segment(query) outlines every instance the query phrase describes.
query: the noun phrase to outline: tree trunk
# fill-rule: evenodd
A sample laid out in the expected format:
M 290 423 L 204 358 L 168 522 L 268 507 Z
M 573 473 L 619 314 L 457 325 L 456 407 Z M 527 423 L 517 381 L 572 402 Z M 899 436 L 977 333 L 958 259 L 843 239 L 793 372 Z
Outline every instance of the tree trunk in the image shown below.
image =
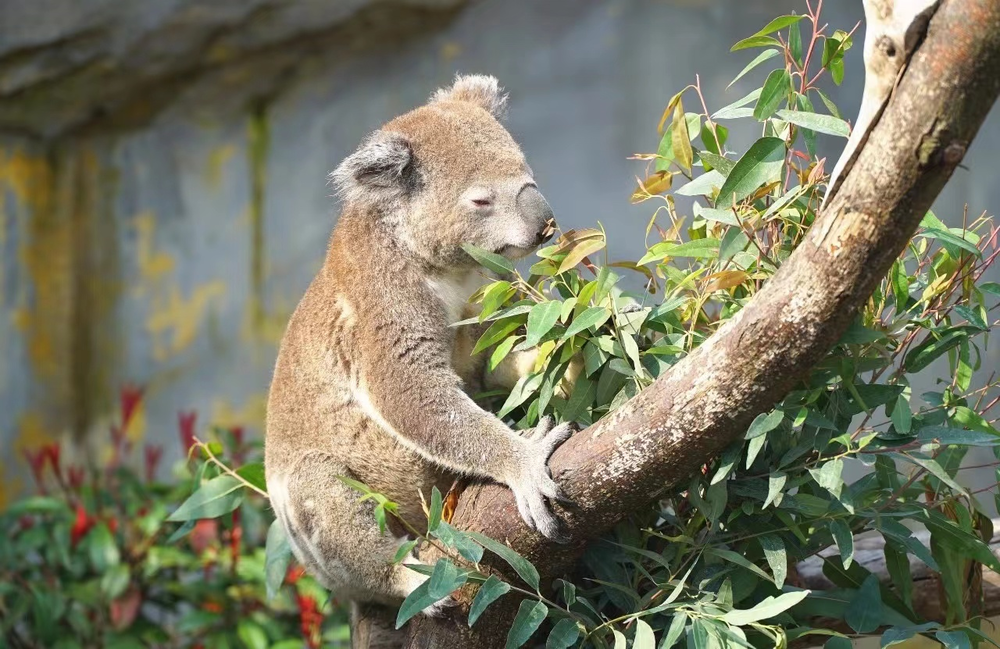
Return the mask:
M 1000 3 L 995 0 L 943 0 L 919 29 L 909 48 L 883 47 L 882 56 L 904 58 L 903 64 L 889 67 L 891 95 L 865 129 L 867 135 L 842 167 L 839 187 L 832 191 L 808 236 L 752 301 L 705 343 L 608 418 L 575 435 L 555 452 L 550 464 L 555 478 L 574 506 L 559 511 L 570 544 L 561 546 L 525 529 L 509 491 L 501 486 L 477 485 L 463 493 L 453 524 L 506 542 L 540 568 L 544 583 L 571 567 L 587 541 L 605 533 L 629 513 L 641 509 L 658 496 L 679 485 L 744 432 L 754 417 L 772 408 L 830 350 L 909 241 L 922 218 L 960 161 L 1000 91 Z M 445 649 L 502 647 L 516 607 L 510 597 L 490 608 L 473 630 L 451 619 L 417 618 L 409 624 L 407 647 Z M 866 55 L 867 75 L 878 75 L 883 83 L 866 85 L 885 89 L 885 76 Z M 891 2 L 866 2 L 866 8 L 891 6 Z M 869 30 L 885 25 L 869 16 Z M 495 568 L 508 574 L 506 566 L 497 562 Z

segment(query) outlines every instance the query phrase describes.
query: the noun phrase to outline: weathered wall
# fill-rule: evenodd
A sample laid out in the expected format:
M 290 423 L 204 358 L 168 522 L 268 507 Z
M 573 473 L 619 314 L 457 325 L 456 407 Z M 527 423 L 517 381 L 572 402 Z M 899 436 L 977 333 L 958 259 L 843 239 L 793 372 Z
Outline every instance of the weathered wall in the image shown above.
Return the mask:
M 638 256 L 650 208 L 626 205 L 640 166 L 625 157 L 656 147 L 655 125 L 668 98 L 700 71 L 711 102 L 716 108 L 748 92 L 752 80 L 722 92 L 748 56 L 728 53 L 728 46 L 782 11 L 802 8 L 798 0 L 613 0 L 485 0 L 467 5 L 460 0 L 409 0 L 402 2 L 266 0 L 199 2 L 192 0 L 0 0 L 0 442 L 8 451 L 0 463 L 9 492 L 16 487 L 19 450 L 49 437 L 105 431 L 118 387 L 127 380 L 147 386 L 146 412 L 133 433 L 163 442 L 176 459 L 176 412 L 197 409 L 201 423 L 240 423 L 259 428 L 271 365 L 282 326 L 319 264 L 336 211 L 324 176 L 374 127 L 419 102 L 459 70 L 497 74 L 513 95 L 509 125 L 522 145 L 564 228 L 603 222 L 610 232 L 612 257 Z M 1000 206 L 1000 193 L 988 157 L 1000 144 L 1000 123 L 994 115 L 939 203 L 942 219 L 960 220 L 963 200 L 973 213 Z M 846 114 L 856 111 L 862 84 L 859 46 L 850 52 L 848 82 L 833 92 Z M 827 3 L 831 25 L 851 27 L 861 14 L 860 3 Z M 752 142 L 753 131 L 734 132 L 733 147 Z M 826 149 L 833 158 L 842 143 L 830 140 Z

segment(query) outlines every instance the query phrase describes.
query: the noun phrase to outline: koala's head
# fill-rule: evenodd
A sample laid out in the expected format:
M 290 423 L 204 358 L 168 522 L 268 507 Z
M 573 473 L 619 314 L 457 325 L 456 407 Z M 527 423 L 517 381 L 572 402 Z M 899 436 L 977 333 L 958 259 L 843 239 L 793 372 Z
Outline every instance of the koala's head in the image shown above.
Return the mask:
M 555 225 L 552 211 L 536 186 L 522 151 L 501 123 L 507 99 L 495 78 L 487 76 L 458 76 L 452 86 L 436 91 L 425 105 L 395 119 L 371 135 L 330 175 L 346 207 L 361 209 L 395 228 L 401 241 L 426 262 L 439 267 L 473 266 L 474 262 L 460 247 L 467 243 L 515 259 L 524 256 L 552 237 Z

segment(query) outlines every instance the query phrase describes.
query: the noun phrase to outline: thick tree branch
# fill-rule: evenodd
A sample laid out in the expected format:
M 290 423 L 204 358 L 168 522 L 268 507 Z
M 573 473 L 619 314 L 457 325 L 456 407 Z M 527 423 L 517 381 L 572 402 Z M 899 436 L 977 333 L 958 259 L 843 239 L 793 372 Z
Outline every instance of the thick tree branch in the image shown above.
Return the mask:
M 830 350 L 912 236 L 918 224 L 961 159 L 1000 91 L 1000 4 L 995 0 L 942 0 L 931 20 L 922 43 L 911 52 L 885 106 L 873 119 L 866 139 L 853 154 L 853 162 L 803 243 L 752 301 L 705 343 L 613 415 L 572 437 L 551 458 L 553 474 L 575 507 L 560 512 L 572 544 L 559 546 L 524 528 L 510 492 L 501 486 L 476 486 L 463 493 L 454 524 L 506 541 L 551 577 L 569 568 L 587 541 L 607 531 L 621 519 L 677 485 L 744 433 L 753 417 L 773 407 Z M 408 647 L 503 647 L 512 609 L 495 605 L 471 631 L 451 620 L 420 618 L 410 624 Z

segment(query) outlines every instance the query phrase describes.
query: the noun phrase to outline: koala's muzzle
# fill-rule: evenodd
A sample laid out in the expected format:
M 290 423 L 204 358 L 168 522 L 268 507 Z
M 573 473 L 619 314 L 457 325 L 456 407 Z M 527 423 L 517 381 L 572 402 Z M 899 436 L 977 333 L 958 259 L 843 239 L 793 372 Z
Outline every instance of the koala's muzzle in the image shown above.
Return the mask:
M 556 225 L 553 212 L 551 208 L 539 190 L 534 185 L 526 185 L 519 193 L 517 199 L 517 209 L 519 216 L 536 230 L 535 244 L 539 245 L 550 240 L 554 234 Z

